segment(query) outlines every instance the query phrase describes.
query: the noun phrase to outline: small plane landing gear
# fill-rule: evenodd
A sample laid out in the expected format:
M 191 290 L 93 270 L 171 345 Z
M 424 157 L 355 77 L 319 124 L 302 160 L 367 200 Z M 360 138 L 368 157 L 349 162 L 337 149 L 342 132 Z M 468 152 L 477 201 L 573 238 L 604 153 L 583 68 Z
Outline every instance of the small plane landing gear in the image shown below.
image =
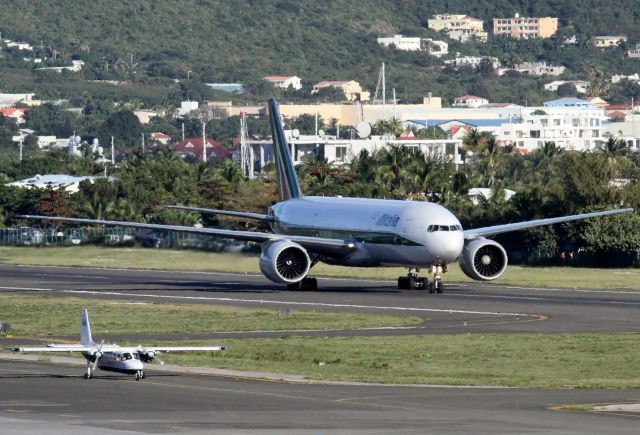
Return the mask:
M 85 379 L 92 379 L 93 375 L 90 373 L 85 373 L 84 376 Z
M 316 291 L 318 287 L 317 280 L 316 278 L 305 278 L 300 281 L 295 283 L 288 284 L 286 288 L 290 291 Z
M 398 289 L 404 290 L 423 289 L 427 287 L 428 283 L 427 279 L 423 277 L 418 276 L 419 268 L 410 268 L 407 276 L 402 276 L 398 278 Z
M 143 371 L 137 371 L 135 375 L 135 379 L 136 381 L 140 381 L 140 380 L 145 378 L 145 375 Z
M 92 379 L 93 376 L 92 371 L 92 364 L 93 363 L 89 362 L 87 364 L 87 369 L 84 375 L 84 379 Z

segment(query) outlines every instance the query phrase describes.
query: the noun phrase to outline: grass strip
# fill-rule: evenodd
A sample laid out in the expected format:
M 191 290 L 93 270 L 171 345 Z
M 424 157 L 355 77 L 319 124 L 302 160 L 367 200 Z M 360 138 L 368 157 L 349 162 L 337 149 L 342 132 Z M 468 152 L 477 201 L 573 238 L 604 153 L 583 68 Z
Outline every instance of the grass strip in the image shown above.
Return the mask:
M 414 316 L 400 316 L 359 313 L 347 313 L 291 309 L 288 317 L 280 318 L 278 309 L 268 308 L 251 308 L 204 304 L 170 304 L 121 301 L 40 295 L 34 296 L 14 295 L 5 293 L 0 295 L 0 322 L 12 324 L 12 336 L 54 336 L 79 334 L 81 308 L 86 307 L 89 311 L 90 321 L 95 339 L 99 339 L 101 334 L 185 333 L 268 330 L 343 329 L 374 327 L 404 326 L 419 323 L 421 319 Z
M 0 262 L 10 264 L 50 265 L 65 266 L 86 266 L 106 268 L 132 268 L 195 271 L 218 271 L 240 273 L 259 273 L 258 261 L 256 257 L 230 254 L 223 254 L 186 250 L 168 250 L 133 248 L 117 248 L 93 246 L 69 247 L 0 247 Z M 640 269 L 606 269 L 559 267 L 533 267 L 509 266 L 504 275 L 494 283 L 507 285 L 575 288 L 616 289 L 629 289 L 640 290 Z M 382 279 L 395 280 L 398 276 L 406 274 L 406 268 L 357 268 L 333 266 L 319 264 L 312 269 L 312 276 L 326 276 L 368 279 Z M 457 264 L 452 264 L 445 276 L 445 281 L 460 282 L 474 282 L 463 274 Z
M 163 354 L 162 359 L 170 363 L 245 370 L 268 371 L 303 375 L 312 379 L 409 384 L 477 385 L 543 388 L 640 388 L 640 334 L 529 334 L 507 335 L 492 334 L 482 335 L 466 335 L 405 336 L 395 337 L 287 337 L 279 339 L 258 339 L 226 340 L 224 344 L 228 346 L 225 352 L 198 354 Z

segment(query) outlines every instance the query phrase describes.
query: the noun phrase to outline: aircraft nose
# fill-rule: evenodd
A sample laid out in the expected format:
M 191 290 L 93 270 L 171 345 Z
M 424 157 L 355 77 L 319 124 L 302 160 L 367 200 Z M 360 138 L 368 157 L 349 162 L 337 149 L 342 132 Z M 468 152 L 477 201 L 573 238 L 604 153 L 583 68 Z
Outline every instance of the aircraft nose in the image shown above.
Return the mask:
M 431 248 L 433 256 L 447 263 L 456 261 L 462 250 L 464 243 L 464 237 L 462 231 L 457 231 L 453 232 L 446 232 L 438 234 L 438 242 Z

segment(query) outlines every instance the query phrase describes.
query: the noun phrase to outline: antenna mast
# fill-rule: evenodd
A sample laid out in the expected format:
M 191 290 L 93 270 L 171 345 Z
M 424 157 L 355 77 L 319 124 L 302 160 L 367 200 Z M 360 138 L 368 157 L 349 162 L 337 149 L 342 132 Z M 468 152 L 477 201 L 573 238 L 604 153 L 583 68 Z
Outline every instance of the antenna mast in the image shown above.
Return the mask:
M 249 145 L 247 141 L 248 135 L 248 131 L 246 121 L 246 113 L 241 111 L 240 116 L 240 143 L 241 165 L 244 177 L 250 179 L 255 178 L 254 167 L 253 148 Z

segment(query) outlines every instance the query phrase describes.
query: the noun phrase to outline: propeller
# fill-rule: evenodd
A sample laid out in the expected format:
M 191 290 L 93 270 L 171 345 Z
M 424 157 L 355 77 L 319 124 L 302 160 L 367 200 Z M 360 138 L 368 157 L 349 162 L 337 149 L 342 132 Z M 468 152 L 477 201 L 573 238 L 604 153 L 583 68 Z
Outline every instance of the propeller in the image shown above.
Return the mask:
M 104 340 L 102 340 L 100 346 L 99 346 L 97 351 L 94 354 L 94 359 L 92 367 L 92 371 L 95 371 L 97 366 L 98 360 L 102 357 L 103 353 L 102 352 L 102 348 L 104 344 Z

